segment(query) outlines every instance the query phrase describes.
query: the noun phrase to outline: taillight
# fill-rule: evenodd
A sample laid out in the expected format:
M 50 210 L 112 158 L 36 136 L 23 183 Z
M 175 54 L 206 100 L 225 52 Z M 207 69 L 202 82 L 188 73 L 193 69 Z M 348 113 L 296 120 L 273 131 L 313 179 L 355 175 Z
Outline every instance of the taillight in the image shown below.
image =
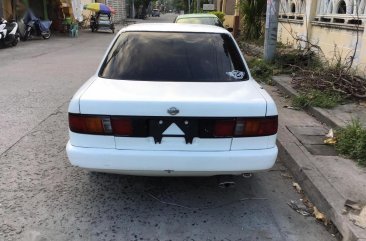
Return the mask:
M 255 118 L 237 119 L 236 126 L 234 136 L 237 137 L 245 137 L 266 136 L 273 135 L 277 133 L 278 127 L 278 117 L 276 116 L 269 116 L 271 117 Z
M 247 137 L 269 136 L 277 133 L 278 125 L 278 116 L 271 116 L 267 117 L 227 118 L 222 118 L 218 119 L 214 118 L 203 118 L 199 120 L 192 118 L 192 123 L 197 123 L 190 128 L 184 128 L 184 136 L 190 136 L 202 138 L 216 138 Z M 162 133 L 155 133 L 150 130 L 151 126 L 149 121 L 157 118 L 153 117 L 129 117 L 89 115 L 77 114 L 69 113 L 69 127 L 72 132 L 84 134 L 110 135 L 136 137 L 147 137 L 155 134 L 162 135 Z M 180 120 L 171 119 L 171 123 L 182 121 Z
M 112 128 L 115 135 L 124 136 L 131 136 L 133 133 L 133 127 L 131 119 L 125 118 L 112 118 L 111 121 Z
M 110 123 L 110 117 L 91 116 L 77 115 L 73 114 L 69 114 L 69 127 L 72 132 L 87 134 L 108 134 L 112 133 L 112 131 Z
M 273 135 L 277 133 L 278 125 L 278 116 L 269 116 L 271 117 L 253 118 L 239 118 L 235 120 L 219 120 L 215 121 L 213 132 L 213 137 L 251 137 L 266 136 Z
M 79 133 L 98 134 L 102 134 L 105 132 L 103 126 L 103 122 L 101 117 L 87 116 L 73 115 L 69 115 L 69 126 L 71 131 Z
M 234 134 L 233 133 L 235 126 L 235 120 L 220 120 L 216 121 L 214 126 L 213 135 L 215 137 L 230 137 Z

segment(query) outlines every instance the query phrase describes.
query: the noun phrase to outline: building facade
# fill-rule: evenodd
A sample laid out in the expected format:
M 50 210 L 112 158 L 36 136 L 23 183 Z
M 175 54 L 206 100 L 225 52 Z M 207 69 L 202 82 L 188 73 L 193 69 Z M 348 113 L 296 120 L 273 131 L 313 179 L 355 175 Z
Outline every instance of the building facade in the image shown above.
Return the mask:
M 361 72 L 366 73 L 366 33 L 365 29 L 366 17 L 366 0 L 281 0 L 280 3 L 278 33 L 278 41 L 297 47 L 305 47 L 308 42 L 319 46 L 327 59 L 331 60 L 337 56 L 341 56 L 346 61 L 353 56 L 354 51 L 356 50 L 354 61 L 354 67 Z M 301 39 L 305 41 L 298 41 L 295 39 Z
M 214 3 L 217 11 L 223 12 L 225 15 L 225 22 L 223 23 L 225 27 L 233 28 L 236 29 L 239 27 L 239 9 L 235 6 L 239 6 L 240 1 L 238 0 L 215 0 Z

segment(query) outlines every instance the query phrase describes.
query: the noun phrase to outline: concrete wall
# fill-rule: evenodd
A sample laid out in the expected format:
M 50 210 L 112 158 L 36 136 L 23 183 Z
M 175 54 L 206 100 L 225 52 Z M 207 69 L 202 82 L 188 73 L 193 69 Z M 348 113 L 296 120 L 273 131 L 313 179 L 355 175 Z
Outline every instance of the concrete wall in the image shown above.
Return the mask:
M 364 6 L 360 6 L 358 10 L 354 5 L 346 7 L 348 13 L 338 14 L 338 5 L 325 5 L 324 1 L 320 0 L 308 0 L 303 7 L 295 6 L 295 11 L 290 7 L 288 1 L 281 1 L 282 6 L 280 6 L 278 33 L 278 41 L 284 44 L 290 45 L 296 48 L 300 46 L 305 47 L 306 41 L 297 41 L 294 39 L 299 38 L 305 40 L 310 40 L 311 43 L 319 46 L 328 60 L 332 60 L 336 55 L 342 57 L 345 61 L 351 57 L 356 48 L 356 53 L 354 61 L 354 67 L 359 71 L 363 73 L 366 69 L 366 33 L 364 30 L 366 23 L 366 14 L 354 14 L 364 12 Z M 336 4 L 341 0 L 331 0 Z M 324 14 L 324 11 L 328 11 L 333 14 Z M 299 3 L 299 1 L 293 1 L 293 3 Z M 345 1 L 347 5 L 350 1 Z
M 117 14 L 113 15 L 113 21 L 117 23 L 122 22 L 125 18 L 126 20 L 126 4 L 125 0 L 106 0 L 107 5 L 108 5 L 115 9 Z
M 239 12 L 235 6 L 239 4 L 239 0 L 216 0 L 215 6 L 217 11 L 220 11 L 225 13 L 225 19 L 224 23 L 223 23 L 225 27 L 229 27 L 233 28 L 234 27 L 234 23 L 235 15 L 239 16 Z

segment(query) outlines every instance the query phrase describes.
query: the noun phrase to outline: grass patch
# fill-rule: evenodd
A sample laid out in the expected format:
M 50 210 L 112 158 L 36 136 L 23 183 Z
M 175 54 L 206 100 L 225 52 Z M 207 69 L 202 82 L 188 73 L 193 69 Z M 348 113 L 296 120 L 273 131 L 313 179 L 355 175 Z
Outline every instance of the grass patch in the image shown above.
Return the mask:
M 308 90 L 305 92 L 303 91 L 297 96 L 292 99 L 292 103 L 293 107 L 300 109 L 304 109 L 310 106 L 323 108 L 327 108 L 327 109 L 336 107 L 338 105 L 344 102 L 344 97 L 338 93 L 336 92 L 322 91 L 314 89 L 310 89 L 312 90 Z
M 257 80 L 264 82 L 268 84 L 272 84 L 272 79 L 274 67 L 270 64 L 266 63 L 263 59 L 258 58 L 254 58 L 250 60 L 249 59 L 248 63 L 252 76 Z
M 355 120 L 344 128 L 342 128 L 336 131 L 337 141 L 335 147 L 338 153 L 354 160 L 359 164 L 366 167 L 366 129 L 362 127 L 362 126 L 359 120 Z

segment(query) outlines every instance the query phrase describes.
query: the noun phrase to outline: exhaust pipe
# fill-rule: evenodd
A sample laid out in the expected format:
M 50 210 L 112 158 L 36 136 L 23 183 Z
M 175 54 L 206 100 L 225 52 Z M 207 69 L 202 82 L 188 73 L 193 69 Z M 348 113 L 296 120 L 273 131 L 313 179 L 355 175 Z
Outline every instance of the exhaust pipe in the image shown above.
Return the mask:
M 231 188 L 235 186 L 235 182 L 233 176 L 229 175 L 224 175 L 222 176 L 218 176 L 218 186 L 221 188 Z

